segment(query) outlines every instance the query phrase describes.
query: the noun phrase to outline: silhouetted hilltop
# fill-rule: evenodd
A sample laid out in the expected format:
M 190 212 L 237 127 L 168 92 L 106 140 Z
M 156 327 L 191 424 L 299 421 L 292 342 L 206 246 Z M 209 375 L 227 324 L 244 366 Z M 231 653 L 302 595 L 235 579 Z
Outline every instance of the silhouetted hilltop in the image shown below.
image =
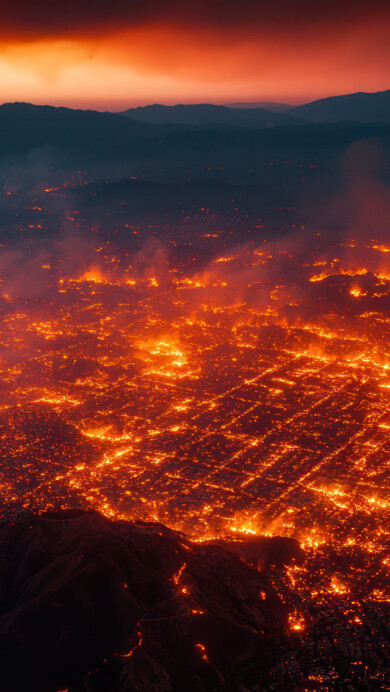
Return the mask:
M 240 102 L 227 104 L 223 104 L 227 107 L 232 108 L 257 108 L 264 109 L 278 113 L 283 113 L 288 111 L 294 108 L 294 106 L 282 103 L 276 102 L 261 101 L 259 102 Z
M 372 93 L 361 92 L 339 96 L 335 96 L 318 100 L 296 107 L 289 111 L 289 115 L 317 122 L 324 122 L 332 123 L 344 120 L 355 120 L 364 123 L 372 123 L 379 122 L 390 123 L 390 90 L 380 92 Z
M 67 688 L 70 692 L 112 690 L 151 690 L 196 691 L 216 689 L 223 681 L 234 680 L 235 671 L 251 665 L 267 674 L 266 642 L 284 632 L 286 610 L 266 576 L 240 559 L 231 549 L 211 544 L 196 544 L 159 524 L 112 522 L 94 512 L 64 511 L 0 526 L 0 660 L 2 684 L 7 691 L 53 692 Z M 286 554 L 286 545 L 279 549 Z
M 47 146 L 53 146 L 59 148 L 85 149 L 92 145 L 104 152 L 117 149 L 125 142 L 129 144 L 138 138 L 152 137 L 154 133 L 153 129 L 137 121 L 132 121 L 122 116 L 106 112 L 102 113 L 90 110 L 76 110 L 68 108 L 47 106 L 38 106 L 27 103 L 8 103 L 0 106 L 0 154 L 23 154 L 35 148 Z
M 242 107 L 238 108 L 208 104 L 179 105 L 169 106 L 158 104 L 147 106 L 125 110 L 122 114 L 146 123 L 157 124 L 204 125 L 225 125 L 242 127 L 265 128 L 285 124 L 299 124 L 299 118 L 282 114 L 263 107 Z

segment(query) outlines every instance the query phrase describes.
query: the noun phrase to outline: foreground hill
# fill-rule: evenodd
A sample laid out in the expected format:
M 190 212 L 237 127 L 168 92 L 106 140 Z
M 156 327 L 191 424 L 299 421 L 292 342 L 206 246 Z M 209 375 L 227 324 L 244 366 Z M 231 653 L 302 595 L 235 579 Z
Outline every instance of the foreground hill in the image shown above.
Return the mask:
M 390 90 L 374 93 L 366 93 L 362 92 L 326 98 L 318 100 L 296 107 L 289 111 L 289 115 L 320 123 L 332 123 L 344 120 L 353 120 L 364 123 L 374 122 L 381 122 L 390 124 Z
M 0 665 L 2 684 L 7 691 L 52 692 L 67 688 L 69 692 L 113 690 L 124 692 L 153 690 L 196 691 L 215 689 L 234 677 L 242 667 L 252 666 L 268 674 L 267 646 L 285 630 L 286 609 L 265 575 L 243 560 L 278 563 L 303 558 L 298 543 L 290 539 L 263 539 L 251 541 L 248 556 L 243 543 L 233 544 L 193 544 L 182 535 L 157 524 L 112 522 L 95 513 L 69 512 L 3 525 L 0 530 Z

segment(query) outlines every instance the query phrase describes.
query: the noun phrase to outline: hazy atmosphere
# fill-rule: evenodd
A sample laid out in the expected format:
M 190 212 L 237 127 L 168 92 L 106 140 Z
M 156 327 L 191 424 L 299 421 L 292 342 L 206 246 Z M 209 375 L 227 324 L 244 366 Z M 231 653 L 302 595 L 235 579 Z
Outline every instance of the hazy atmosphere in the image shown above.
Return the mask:
M 388 2 L 210 2 L 98 2 L 30 3 L 17 0 L 0 8 L 0 676 L 5 692 L 383 692 L 390 689 L 390 495 L 389 491 L 390 423 L 390 6 Z

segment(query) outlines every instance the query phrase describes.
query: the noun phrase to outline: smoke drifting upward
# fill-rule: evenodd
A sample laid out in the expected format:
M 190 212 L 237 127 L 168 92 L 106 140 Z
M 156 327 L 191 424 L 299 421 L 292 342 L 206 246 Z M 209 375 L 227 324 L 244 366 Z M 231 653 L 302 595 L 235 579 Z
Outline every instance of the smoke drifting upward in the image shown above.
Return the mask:
M 156 277 L 160 280 L 167 279 L 167 275 L 169 268 L 168 259 L 169 261 L 169 254 L 167 248 L 163 245 L 161 241 L 148 240 L 139 251 L 135 253 L 130 265 L 137 278 L 151 278 Z
M 77 199 L 63 195 L 67 187 L 44 191 L 37 181 L 39 174 L 34 165 L 35 157 L 31 159 L 33 170 L 24 178 L 21 167 L 15 166 L 4 189 L 15 212 L 22 203 L 25 208 L 43 214 L 48 203 L 53 224 L 62 223 L 62 231 L 49 238 L 38 239 L 43 227 L 38 224 L 39 233 L 0 248 L 0 267 L 1 293 L 8 298 L 55 300 L 59 289 L 61 298 L 66 281 L 94 283 L 122 287 L 137 286 L 140 292 L 154 284 L 160 290 L 159 301 L 163 290 L 173 306 L 176 302 L 177 281 L 187 282 L 184 309 L 195 309 L 211 300 L 217 307 L 226 308 L 243 305 L 250 310 L 276 306 L 282 317 L 296 320 L 303 310 L 304 314 L 318 299 L 318 281 L 312 280 L 313 266 L 323 267 L 313 274 L 343 276 L 365 269 L 362 281 L 390 275 L 390 255 L 386 249 L 390 242 L 390 189 L 386 182 L 386 157 L 379 141 L 371 139 L 354 142 L 344 153 L 339 164 L 337 192 L 329 192 L 325 205 L 316 204 L 316 231 L 301 228 L 280 239 L 243 243 L 231 241 L 225 253 L 214 249 L 215 256 L 211 258 L 204 249 L 210 237 L 219 239 L 219 233 L 201 232 L 199 250 L 202 269 L 191 269 L 197 250 L 193 250 L 197 229 L 179 265 L 175 252 L 182 230 L 155 233 L 144 228 L 141 232 L 128 225 L 127 238 L 116 246 L 95 228 L 88 232 L 86 226 L 88 209 L 84 212 L 71 210 Z M 211 219 L 204 230 L 212 231 L 215 222 Z M 129 239 L 138 237 L 142 238 L 136 245 L 129 243 Z M 29 190 L 25 197 L 27 178 Z M 336 245 L 338 257 L 334 257 Z M 95 192 L 87 203 L 94 199 Z
M 2 295 L 11 298 L 35 299 L 40 298 L 53 298 L 59 285 L 62 276 L 76 276 L 86 271 L 89 265 L 95 259 L 93 241 L 76 235 L 67 235 L 57 240 L 30 241 L 24 247 L 16 249 L 3 249 L 0 253 L 0 273 L 2 281 L 1 286 Z
M 360 140 L 347 149 L 341 161 L 340 188 L 330 205 L 328 222 L 331 228 L 348 229 L 352 236 L 361 239 L 380 236 L 390 241 L 390 186 L 383 181 L 383 175 L 387 169 L 385 156 L 379 142 L 374 140 Z

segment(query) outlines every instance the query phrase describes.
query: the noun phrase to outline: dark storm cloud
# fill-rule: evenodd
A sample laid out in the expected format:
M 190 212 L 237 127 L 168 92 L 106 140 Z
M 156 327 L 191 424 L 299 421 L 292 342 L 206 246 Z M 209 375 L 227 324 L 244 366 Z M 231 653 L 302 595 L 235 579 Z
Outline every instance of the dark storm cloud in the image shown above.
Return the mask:
M 243 0 L 239 3 L 232 0 L 199 0 L 189 3 L 177 0 L 145 0 L 138 2 L 122 0 L 78 2 L 74 0 L 66 0 L 62 3 L 55 3 L 50 0 L 16 0 L 15 2 L 3 3 L 0 12 L 0 32 L 3 37 L 13 39 L 30 39 L 77 34 L 87 35 L 131 27 L 155 24 L 179 25 L 201 27 L 210 27 L 216 30 L 246 30 L 252 35 L 257 30 L 276 30 L 282 27 L 297 25 L 320 30 L 325 25 L 337 28 L 352 26 L 364 17 L 371 21 L 390 14 L 390 3 L 386 0 L 377 0 L 368 4 L 363 0 L 343 2 L 335 0 L 315 2 L 311 0 L 277 0 L 271 3 L 257 0 Z

